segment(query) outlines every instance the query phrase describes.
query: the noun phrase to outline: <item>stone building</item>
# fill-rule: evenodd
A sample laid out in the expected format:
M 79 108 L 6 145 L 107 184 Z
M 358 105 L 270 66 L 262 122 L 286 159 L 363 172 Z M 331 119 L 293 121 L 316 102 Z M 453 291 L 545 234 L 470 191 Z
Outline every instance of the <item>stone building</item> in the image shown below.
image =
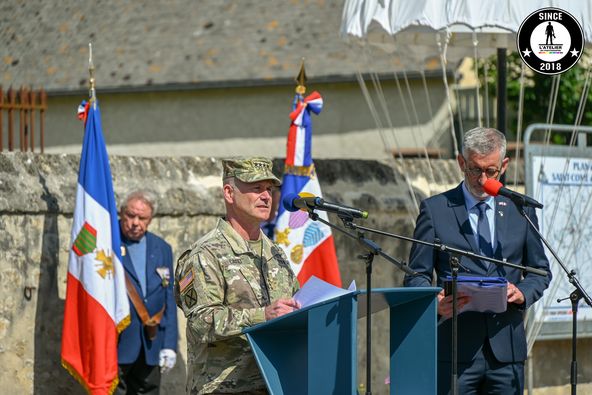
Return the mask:
M 222 1 L 216 0 L 199 1 L 177 0 L 162 4 L 123 1 L 81 2 L 68 0 L 58 3 L 17 1 L 0 4 L 0 39 L 4 48 L 0 65 L 0 85 L 18 87 L 24 85 L 45 89 L 48 94 L 48 110 L 46 116 L 46 153 L 79 153 L 82 139 L 81 128 L 75 116 L 77 105 L 88 96 L 88 43 L 92 42 L 98 97 L 101 103 L 105 136 L 111 153 L 145 155 L 233 155 L 241 153 L 283 156 L 295 84 L 301 61 L 305 59 L 309 91 L 317 90 L 324 96 L 325 107 L 321 116 L 315 117 L 315 157 L 385 158 L 390 157 L 394 141 L 383 142 L 385 130 L 398 142 L 397 147 L 417 149 L 425 145 L 450 150 L 449 124 L 440 62 L 432 60 L 411 69 L 403 65 L 406 59 L 345 41 L 339 34 L 343 0 Z M 380 123 L 384 131 L 379 131 L 358 84 L 357 72 L 362 73 L 381 116 Z M 370 73 L 380 81 L 379 91 L 375 89 Z
M 82 389 L 60 365 L 60 350 L 66 279 L 79 156 L 2 153 L 0 160 L 0 364 L 3 368 L 0 377 L 0 387 L 4 393 L 34 394 L 82 394 Z M 121 197 L 134 188 L 150 186 L 159 196 L 159 212 L 151 225 L 151 230 L 163 236 L 172 246 L 177 257 L 186 247 L 213 227 L 218 216 L 224 212 L 220 187 L 221 169 L 220 159 L 205 157 L 152 158 L 112 156 L 111 163 L 116 196 Z M 363 225 L 406 236 L 413 232 L 412 205 L 400 163 L 356 160 L 318 160 L 316 165 L 325 197 L 329 200 L 367 209 L 370 215 Z M 570 349 L 569 340 L 536 342 L 532 355 L 535 395 L 568 393 Z M 373 319 L 373 393 L 388 394 L 388 387 L 382 384 L 388 373 L 387 337 L 388 312 L 384 311 Z M 345 236 L 334 233 L 337 255 L 344 285 L 354 280 L 360 288 L 365 288 L 365 265 L 355 257 L 361 253 L 360 247 Z M 163 381 L 163 394 L 184 394 L 186 358 L 185 321 L 180 313 L 180 332 L 178 365 Z M 373 288 L 401 287 L 403 273 L 384 259 L 376 258 L 373 268 Z M 415 192 L 423 196 L 427 195 L 427 162 L 409 159 L 405 165 Z M 586 350 L 592 346 L 589 338 L 580 339 L 579 381 L 582 393 L 589 389 L 592 381 L 592 365 Z M 437 181 L 441 191 L 456 184 L 459 179 L 454 160 L 436 160 L 434 165 L 439 169 Z M 405 242 L 372 235 L 369 237 L 396 259 L 406 260 L 411 247 Z M 358 321 L 358 383 L 365 383 L 365 322 Z M 281 160 L 276 162 L 276 172 L 281 172 Z M 340 223 L 336 217 L 329 216 L 334 223 Z

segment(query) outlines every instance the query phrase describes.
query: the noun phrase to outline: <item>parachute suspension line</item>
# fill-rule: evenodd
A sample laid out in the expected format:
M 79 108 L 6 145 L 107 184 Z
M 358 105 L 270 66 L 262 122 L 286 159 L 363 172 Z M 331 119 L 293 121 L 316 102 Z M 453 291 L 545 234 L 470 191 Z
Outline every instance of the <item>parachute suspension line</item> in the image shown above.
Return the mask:
M 577 139 L 578 134 L 577 130 L 581 123 L 583 117 L 584 111 L 587 101 L 588 93 L 590 86 L 590 79 L 591 69 L 589 66 L 586 72 L 586 76 L 580 99 L 580 102 L 578 107 L 578 111 L 576 117 L 576 122 L 575 122 L 570 141 L 570 147 L 575 146 Z
M 562 232 L 556 248 L 558 252 L 563 247 L 566 235 L 577 235 L 571 239 L 570 245 L 566 246 L 567 254 L 563 259 L 567 262 L 572 262 L 581 238 L 584 234 L 584 228 L 588 226 L 589 212 L 592 200 L 592 194 L 588 194 L 586 201 L 581 212 L 575 213 L 576 206 L 575 202 L 583 200 L 579 198 L 583 191 L 585 177 L 583 177 L 574 197 L 568 203 L 569 211 L 566 220 L 567 224 L 571 223 L 575 224 L 568 230 Z M 575 146 L 578 134 L 577 130 L 580 125 L 584 114 L 590 87 L 592 74 L 592 62 L 587 68 L 585 80 L 582 90 L 570 141 L 570 147 Z M 553 229 L 560 202 L 563 197 L 569 198 L 568 194 L 563 193 L 567 177 L 562 177 L 558 194 L 559 198 L 556 203 L 547 229 Z M 540 331 L 543 323 L 542 320 L 533 324 L 533 330 L 528 333 L 528 347 L 529 353 L 534 343 L 534 340 Z M 547 300 L 543 308 L 549 306 L 554 299 L 558 288 L 559 282 L 552 282 L 551 286 L 549 290 L 550 296 Z M 563 174 L 567 174 L 570 162 L 571 153 L 569 150 Z M 548 134 L 546 144 L 550 139 L 550 131 L 547 130 Z M 558 87 L 557 82 L 554 107 L 555 106 Z M 575 267 L 576 271 L 581 268 Z
M 513 186 L 515 189 L 517 185 L 518 173 L 518 164 L 520 157 L 520 144 L 522 132 L 523 114 L 524 93 L 525 79 L 525 71 L 526 67 L 524 62 L 522 62 L 520 80 L 520 85 L 518 105 L 517 123 L 516 150 L 516 154 L 514 170 L 514 182 Z
M 391 135 L 397 149 L 397 156 L 399 164 L 404 176 L 413 204 L 414 211 L 410 210 L 409 213 L 412 224 L 415 224 L 415 218 L 419 213 L 419 204 L 415 195 L 405 160 L 404 159 L 400 148 L 401 146 L 398 141 L 390 115 L 385 96 L 377 73 L 370 73 L 371 77 L 376 94 L 387 122 L 388 129 L 391 131 Z M 364 52 L 366 64 L 370 65 L 369 60 L 366 52 Z
M 419 139 L 419 144 L 416 143 L 417 146 L 425 147 L 425 140 L 423 134 L 419 125 L 419 119 L 416 107 L 414 101 L 409 82 L 405 68 L 402 69 L 403 77 L 405 83 L 405 87 L 412 112 L 415 120 L 415 124 L 417 128 Z M 410 122 L 410 125 L 414 124 Z M 425 152 L 427 155 L 427 150 Z
M 584 177 L 582 180 L 574 197 L 568 202 L 569 210 L 566 221 L 571 224 L 572 222 L 576 224 L 570 232 L 562 232 L 556 248 L 558 251 L 564 246 L 565 238 L 568 234 L 579 234 L 579 236 L 571 241 L 570 246 L 566 246 L 569 252 L 565 260 L 570 261 L 576 250 L 577 242 L 583 233 L 584 227 L 588 225 L 586 220 L 589 218 L 588 211 L 592 197 L 592 193 L 588 195 L 583 212 L 575 213 L 576 206 L 575 202 L 581 200 L 580 196 L 583 190 Z M 584 84 L 580 98 L 570 145 L 571 147 L 575 144 L 577 133 L 577 128 L 580 126 L 586 104 L 591 81 L 591 75 L 592 69 L 588 67 Z M 554 208 L 548 228 L 552 230 L 558 213 L 559 203 L 565 194 L 563 192 L 567 178 L 563 177 L 558 192 L 559 199 Z M 550 288 L 551 296 L 545 305 L 546 307 L 550 304 L 556 293 L 557 286 Z M 570 161 L 570 156 L 568 153 L 563 175 L 568 173 Z
M 478 126 L 481 127 L 483 126 L 482 120 L 481 107 L 480 92 L 478 76 L 479 75 L 478 70 L 478 50 L 477 50 L 479 42 L 477 38 L 477 34 L 475 30 L 473 30 L 472 34 L 473 42 L 472 40 L 473 46 L 473 53 L 474 73 L 477 78 L 477 82 L 475 85 L 476 93 Z
M 398 147 L 400 147 L 395 131 L 390 114 L 386 101 L 382 87 L 379 82 L 377 74 L 376 76 L 376 83 L 375 88 L 380 99 L 381 105 L 388 123 L 388 126 L 396 143 Z M 408 177 L 409 171 L 408 173 L 407 165 L 403 157 L 401 150 L 399 149 L 398 152 L 399 162 L 402 167 L 409 190 L 410 195 L 411 195 L 415 210 L 415 214 L 418 215 L 419 213 L 419 204 L 416 198 L 410 178 Z M 417 145 L 416 139 L 414 135 L 413 138 Z M 415 223 L 413 216 L 412 217 L 412 223 Z M 398 84 L 398 79 L 396 79 L 396 80 Z M 399 87 L 401 85 L 397 84 Z M 407 116 L 409 120 L 409 116 L 407 115 Z M 431 188 L 429 190 L 431 193 Z M 404 100 L 401 101 L 404 103 Z
M 387 152 L 393 152 L 392 148 L 388 143 L 383 124 L 380 118 L 377 110 L 361 72 L 357 69 L 356 77 L 372 116 L 376 124 L 384 146 Z M 395 143 L 394 147 L 397 153 L 396 159 L 397 158 L 405 180 L 408 187 L 415 210 L 415 214 L 419 214 L 419 205 L 410 180 L 408 171 L 400 149 L 393 132 L 393 136 L 395 139 Z M 408 213 L 411 223 L 415 226 L 415 216 L 411 209 Z M 388 156 L 392 159 L 392 154 Z
M 542 194 L 542 182 L 545 175 L 545 166 L 547 155 L 547 151 L 550 145 L 551 133 L 551 127 L 545 130 L 541 162 L 537 177 L 539 181 L 537 188 L 534 194 L 535 198 L 540 198 Z M 546 123 L 553 124 L 561 78 L 561 75 L 554 75 L 552 82 L 551 89 L 549 93 L 549 105 L 547 110 Z M 532 325 L 527 325 L 527 348 L 529 354 L 540 331 L 543 324 L 542 320 L 535 321 Z M 548 291 L 549 295 L 542 308 L 548 307 L 552 302 L 557 292 L 559 281 L 551 282 Z M 556 205 L 551 215 L 551 219 L 546 227 L 546 232 L 545 237 L 549 237 L 549 233 L 554 224 L 558 209 L 558 205 Z M 550 263 L 553 264 L 555 258 L 551 258 Z M 558 244 L 562 244 L 561 239 Z M 557 250 L 560 246 L 556 246 Z
M 386 130 L 390 131 L 390 134 L 396 148 L 397 155 L 402 157 L 401 146 L 395 133 L 393 124 L 391 119 L 383 89 L 381 84 L 377 73 L 371 71 L 370 76 L 373 84 L 374 90 L 383 113 L 386 120 Z
M 393 74 L 397 88 L 402 107 L 405 114 L 407 120 L 407 124 L 411 126 L 413 123 L 410 116 L 410 112 L 407 106 L 407 101 L 403 92 L 400 82 L 400 80 L 396 72 L 393 72 Z M 414 143 L 416 147 L 424 146 L 418 142 L 417 138 L 415 133 L 411 132 Z M 431 186 L 428 186 L 430 195 L 431 195 Z
M 400 82 L 400 80 L 396 72 L 393 72 L 393 74 L 397 88 L 402 107 L 406 117 L 408 125 L 413 125 L 413 123 L 410 116 L 410 112 L 407 106 L 407 101 L 403 92 Z M 422 147 L 426 144 L 420 144 L 417 140 L 415 133 L 411 132 L 414 143 L 416 147 Z M 432 188 L 432 184 L 428 183 L 428 192 L 431 196 Z M 432 176 L 432 182 L 436 183 L 435 182 Z M 419 213 L 418 206 L 417 208 Z M 431 167 L 430 170 L 431 172 Z
M 402 107 L 403 107 L 403 111 L 405 114 L 408 126 L 413 124 L 410 116 L 410 112 L 407 106 L 407 102 L 400 83 L 400 80 L 396 72 L 393 72 L 393 74 L 397 88 Z M 416 146 L 419 146 L 419 143 L 417 141 L 415 133 L 412 133 L 412 137 L 414 142 Z
M 548 237 L 550 231 L 553 227 L 559 211 L 560 203 L 563 198 L 562 193 L 563 195 L 563 190 L 565 186 L 565 180 L 561 180 L 558 190 L 558 199 L 556 203 L 553 208 L 553 209 L 545 237 Z M 563 172 L 565 175 L 568 171 L 570 162 L 570 158 L 567 156 Z M 556 247 L 557 250 L 562 247 L 565 233 L 563 233 Z M 569 212 L 567 216 L 568 220 L 572 215 L 573 206 L 572 202 L 569 202 L 570 207 L 569 208 Z
M 434 122 L 434 116 L 429 93 L 425 76 L 425 73 L 423 69 L 421 69 L 420 72 L 421 77 L 428 110 L 428 113 L 432 130 L 434 134 L 435 135 L 437 131 Z M 441 159 L 441 154 L 439 149 L 437 152 L 438 159 Z
M 546 124 L 552 124 L 553 122 L 559 88 L 560 78 L 561 74 L 554 76 L 552 82 L 549 103 L 546 120 Z M 544 140 L 541 163 L 537 177 L 539 181 L 543 179 L 545 174 L 544 169 L 547 155 L 546 154 L 548 148 L 550 143 L 551 129 L 547 128 L 545 131 Z M 541 183 L 539 182 L 537 189 L 534 194 L 535 198 L 541 198 L 541 192 L 540 187 Z
M 577 138 L 577 130 L 580 125 L 583 116 L 590 84 L 590 68 L 587 68 L 586 76 L 576 114 L 574 126 L 569 143 L 569 147 L 573 147 Z M 573 211 L 576 205 L 575 204 L 582 189 L 583 178 L 582 181 L 576 193 L 574 201 L 568 202 L 569 206 L 569 213 L 567 217 L 569 221 L 573 216 Z M 566 177 L 563 177 L 560 184 L 558 193 L 559 199 L 558 203 L 561 201 L 564 195 L 563 192 L 566 182 Z M 552 229 L 559 209 L 559 204 L 556 204 L 554 208 L 551 220 L 548 229 Z M 568 173 L 571 160 L 571 151 L 568 152 L 563 172 L 564 175 Z M 559 242 L 559 246 L 556 248 L 562 248 L 564 238 L 568 232 L 564 232 Z
M 490 126 L 490 116 L 489 111 L 490 107 L 489 98 L 488 79 L 489 73 L 489 67 L 487 61 L 485 61 L 484 64 L 484 81 L 485 97 L 485 101 L 484 105 L 485 109 L 485 123 L 487 128 L 491 127 Z
M 454 72 L 453 75 L 455 89 L 453 89 L 454 94 L 456 99 L 457 117 L 460 131 L 459 129 L 461 139 L 464 138 L 464 129 L 462 111 L 462 106 L 460 94 L 460 89 L 458 89 L 459 86 L 458 81 L 458 77 L 456 72 Z
M 560 79 L 560 75 L 555 75 L 552 82 L 546 119 L 546 124 L 552 124 L 553 122 L 559 88 Z M 544 169 L 547 156 L 546 152 L 550 144 L 551 128 L 545 129 L 544 142 L 541 163 L 538 174 L 538 178 L 539 182 L 534 196 L 540 199 L 542 192 L 542 181 L 544 177 Z M 527 325 L 527 349 L 529 353 L 533 346 L 536 338 L 540 332 L 543 324 L 542 320 L 535 321 L 532 325 Z M 549 296 L 542 308 L 548 307 L 556 295 L 559 284 L 557 281 L 552 281 L 548 290 Z M 549 231 L 552 227 L 556 217 L 558 207 L 556 205 L 552 214 L 549 226 L 546 226 L 547 231 L 544 237 L 549 237 Z M 553 264 L 555 258 L 551 258 L 550 264 Z
M 379 131 L 379 134 L 383 143 L 386 151 L 390 150 L 389 144 L 386 140 L 386 138 L 382 124 L 377 112 L 375 106 L 367 88 L 366 83 L 360 71 L 358 69 L 356 72 L 356 77 L 360 86 L 363 95 L 369 108 L 371 114 Z
M 575 121 L 570 140 L 569 147 L 575 147 L 577 140 L 578 133 L 577 130 L 581 124 L 582 119 L 584 114 L 591 82 L 591 73 L 592 69 L 588 67 L 579 103 Z M 582 179 L 576 193 L 572 201 L 568 202 L 570 209 L 568 216 L 569 222 L 577 216 L 574 213 L 576 202 L 581 200 L 580 195 L 583 190 L 584 177 Z M 563 174 L 568 174 L 571 160 L 571 151 L 568 151 L 568 156 L 567 156 Z M 562 180 L 559 191 L 559 197 L 566 195 L 562 193 L 566 183 L 567 177 L 563 177 Z M 552 227 L 554 225 L 555 215 L 558 210 L 559 204 L 556 204 L 551 225 Z M 561 237 L 560 246 L 563 244 L 564 237 L 566 236 L 567 232 L 563 232 Z M 583 229 L 576 229 L 576 231 L 580 231 Z M 590 199 L 590 194 L 587 198 Z
M 407 91 L 408 96 L 410 101 L 415 120 L 415 124 L 417 129 L 420 141 L 420 145 L 422 148 L 425 158 L 427 162 L 429 171 L 430 179 L 431 183 L 428 183 L 428 187 L 430 195 L 432 191 L 432 185 L 436 185 L 434 173 L 430 158 L 427 150 L 427 146 L 420 123 L 417 111 L 411 90 L 407 74 L 403 67 L 403 74 Z
M 450 124 L 450 129 L 453 142 L 454 150 L 454 156 L 455 158 L 459 155 L 458 147 L 458 143 L 455 130 L 454 123 L 454 117 L 452 107 L 451 97 L 450 90 L 447 79 L 446 66 L 447 61 L 446 56 L 447 49 L 451 33 L 447 28 L 446 35 L 446 39 L 444 44 L 442 44 L 439 31 L 436 35 L 437 45 L 439 49 L 443 80 L 447 99 Z M 458 171 L 460 175 L 460 168 Z
M 560 81 L 561 77 L 560 75 L 554 75 L 552 83 L 550 101 L 547 114 L 546 123 L 549 124 L 553 124 L 554 120 L 554 113 L 555 113 Z M 545 132 L 545 136 L 544 143 L 546 149 L 550 143 L 551 134 L 551 130 L 549 127 Z
M 392 148 L 388 145 L 381 120 L 380 119 L 374 103 L 371 97 L 367 86 L 359 69 L 356 73 L 357 79 L 372 115 L 380 132 L 381 138 L 387 152 L 393 152 Z M 401 169 L 402 169 L 404 178 L 409 190 L 414 207 L 417 215 L 419 212 L 419 205 L 412 186 L 400 148 L 396 145 L 395 148 L 397 155 L 392 159 L 399 163 Z M 415 219 L 416 215 L 414 216 L 411 210 L 409 210 L 408 214 L 412 224 L 415 225 Z
M 574 147 L 577 145 L 577 141 L 579 134 L 578 129 L 581 125 L 582 120 L 584 115 L 588 97 L 592 83 L 592 62 L 589 63 L 586 71 L 586 75 L 584 85 L 582 91 L 578 108 L 578 112 L 576 116 L 576 121 L 573 128 L 570 140 L 570 147 Z M 580 183 L 578 190 L 578 195 L 582 189 L 585 178 L 584 176 Z M 586 169 L 586 176 L 587 176 L 591 169 Z M 588 195 L 588 199 L 592 198 L 592 194 Z M 566 167 L 566 172 L 568 170 Z
M 393 143 L 389 145 L 388 143 L 384 146 L 389 153 L 389 157 L 392 156 L 393 150 L 393 146 L 398 154 L 400 154 L 401 146 L 398 141 L 397 137 L 393 130 L 393 125 L 391 120 L 383 90 L 377 72 L 370 72 L 369 74 L 379 104 L 386 120 L 386 129 L 381 121 L 380 128 L 385 132 L 385 141 L 387 141 L 387 130 L 390 131 L 390 135 L 392 138 Z M 363 53 L 364 55 L 365 64 L 369 66 L 369 57 L 366 49 Z M 379 115 L 378 109 L 374 106 L 378 118 Z M 369 93 L 367 97 L 371 97 Z

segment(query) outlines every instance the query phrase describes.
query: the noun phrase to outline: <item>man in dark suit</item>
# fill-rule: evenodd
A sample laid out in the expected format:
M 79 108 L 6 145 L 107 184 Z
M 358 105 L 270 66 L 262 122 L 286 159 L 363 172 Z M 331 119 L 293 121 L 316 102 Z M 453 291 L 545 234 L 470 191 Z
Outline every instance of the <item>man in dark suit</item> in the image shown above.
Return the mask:
M 414 234 L 415 238 L 430 242 L 437 240 L 448 246 L 547 271 L 547 276 L 530 274 L 508 267 L 462 257 L 460 261 L 459 275 L 474 276 L 504 277 L 507 281 L 507 311 L 500 313 L 464 312 L 458 316 L 458 387 L 460 394 L 522 394 L 524 386 L 524 364 L 527 354 L 524 320 L 525 310 L 539 299 L 551 280 L 549 265 L 541 241 L 512 202 L 508 198 L 487 196 L 482 186 L 487 178 L 498 179 L 507 169 L 509 158 L 505 158 L 506 146 L 505 136 L 495 129 L 475 128 L 464 134 L 462 154 L 456 157 L 465 180 L 455 188 L 422 201 Z M 443 286 L 444 279 L 451 274 L 449 254 L 424 246 L 414 245 L 411 250 L 409 266 L 419 274 L 405 277 L 405 286 L 431 286 L 435 270 L 437 286 Z M 452 298 L 442 291 L 438 296 L 438 313 L 444 321 L 438 326 L 438 394 L 448 394 L 451 386 L 451 328 Z M 468 296 L 460 294 L 457 305 L 462 308 L 469 300 Z M 537 225 L 536 213 L 528 207 L 527 214 Z
M 146 191 L 135 191 L 127 196 L 120 208 L 120 226 L 122 238 L 122 249 L 123 265 L 125 270 L 127 291 L 130 302 L 131 323 L 120 335 L 118 347 L 119 383 L 116 394 L 159 394 L 160 374 L 169 370 L 175 366 L 178 334 L 176 306 L 173 291 L 173 258 L 171 246 L 161 238 L 147 231 L 149 225 L 156 211 L 156 200 L 153 193 Z

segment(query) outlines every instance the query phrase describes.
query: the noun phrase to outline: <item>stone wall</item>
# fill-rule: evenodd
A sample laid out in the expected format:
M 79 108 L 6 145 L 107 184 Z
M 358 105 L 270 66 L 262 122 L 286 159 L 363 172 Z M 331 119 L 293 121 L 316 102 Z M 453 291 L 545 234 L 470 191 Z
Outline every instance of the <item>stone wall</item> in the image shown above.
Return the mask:
M 69 244 L 79 158 L 75 155 L 41 155 L 10 153 L 0 155 L 0 364 L 3 368 L 0 385 L 4 393 L 71 394 L 83 393 L 81 388 L 60 365 L 60 344 Z M 120 197 L 130 190 L 140 187 L 153 189 L 160 197 L 159 212 L 149 228 L 170 242 L 176 257 L 194 241 L 213 227 L 217 218 L 224 211 L 220 189 L 221 166 L 219 159 L 194 157 L 164 158 L 110 157 L 116 195 Z M 422 160 L 409 160 L 404 163 L 344 160 L 317 161 L 317 170 L 326 199 L 364 208 L 370 212 L 370 217 L 363 225 L 408 236 L 412 234 L 416 212 L 409 191 L 410 184 L 418 200 L 428 195 L 447 189 L 458 182 L 460 175 L 453 161 L 431 161 L 435 168 L 435 183 L 428 182 L 429 168 Z M 546 342 L 535 346 L 535 387 L 569 384 L 569 342 Z M 373 391 L 378 394 L 386 393 L 387 389 L 382 383 L 387 376 L 388 357 L 385 353 L 388 316 L 380 313 L 373 321 Z M 365 288 L 365 265 L 355 257 L 362 251 L 345 236 L 334 233 L 344 286 L 355 280 L 359 288 Z M 164 394 L 179 394 L 184 392 L 186 358 L 185 321 L 180 313 L 180 353 L 176 369 L 163 378 Z M 396 287 L 402 284 L 402 274 L 395 266 L 378 257 L 374 262 L 373 287 Z M 395 258 L 406 260 L 410 246 L 404 242 L 371 236 L 384 250 Z M 360 321 L 358 349 L 359 362 L 358 375 L 360 384 L 365 382 L 365 324 Z M 589 355 L 583 352 L 580 364 L 580 382 L 592 382 L 592 366 Z M 281 160 L 276 162 L 276 173 L 281 173 Z M 583 339 L 581 346 L 589 348 L 589 339 Z

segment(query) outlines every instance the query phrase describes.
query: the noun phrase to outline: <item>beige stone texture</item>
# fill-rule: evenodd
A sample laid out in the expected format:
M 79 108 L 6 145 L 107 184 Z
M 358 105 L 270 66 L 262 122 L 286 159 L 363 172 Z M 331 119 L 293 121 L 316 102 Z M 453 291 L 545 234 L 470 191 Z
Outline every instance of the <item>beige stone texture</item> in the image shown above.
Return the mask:
M 16 153 L 0 154 L 0 364 L 3 368 L 0 377 L 0 392 L 10 394 L 83 394 L 83 390 L 60 365 L 60 347 L 70 233 L 79 159 L 78 155 L 40 155 Z M 455 162 L 450 160 L 432 160 L 433 174 L 424 160 L 388 161 L 334 159 L 315 161 L 325 199 L 367 209 L 371 213 L 364 225 L 407 236 L 412 234 L 417 211 L 408 189 L 410 184 L 418 200 L 454 186 L 460 178 Z M 159 195 L 160 210 L 149 228 L 169 241 L 176 257 L 194 241 L 211 229 L 223 211 L 220 189 L 221 163 L 220 159 L 199 157 L 153 158 L 113 156 L 111 162 L 115 192 L 118 198 L 135 187 L 152 188 Z M 568 394 L 570 345 L 568 340 L 537 342 L 533 353 L 535 394 Z M 373 393 L 386 394 L 388 389 L 383 383 L 388 370 L 387 339 L 387 314 L 381 313 L 373 319 Z M 359 247 L 344 236 L 334 232 L 337 252 L 344 285 L 355 279 L 359 288 L 365 288 L 365 267 L 356 257 L 361 252 Z M 163 394 L 184 394 L 186 359 L 185 320 L 179 313 L 180 334 L 178 363 L 174 370 L 163 378 Z M 402 285 L 402 273 L 393 265 L 378 257 L 374 262 L 373 287 L 397 287 Z M 589 393 L 592 380 L 592 362 L 590 356 L 591 339 L 580 339 L 580 393 Z M 407 243 L 376 236 L 372 238 L 384 251 L 398 259 L 407 260 L 410 247 Z M 365 322 L 358 324 L 358 382 L 365 383 Z M 274 160 L 275 172 L 280 175 L 282 160 Z M 339 223 L 337 218 L 330 215 L 331 222 Z

